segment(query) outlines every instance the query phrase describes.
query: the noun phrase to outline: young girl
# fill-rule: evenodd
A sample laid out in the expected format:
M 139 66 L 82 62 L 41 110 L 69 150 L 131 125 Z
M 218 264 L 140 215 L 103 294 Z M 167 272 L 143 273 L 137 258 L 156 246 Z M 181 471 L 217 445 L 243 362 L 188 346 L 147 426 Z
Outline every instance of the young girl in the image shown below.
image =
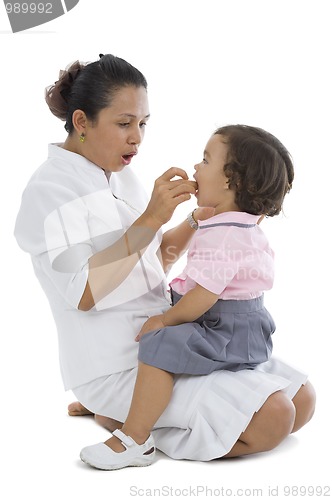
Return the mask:
M 206 221 L 196 221 L 194 212 L 188 216 L 189 223 L 197 230 L 190 244 L 186 268 L 170 283 L 173 306 L 163 314 L 149 318 L 135 339 L 140 341 L 138 373 L 132 401 L 128 416 L 121 430 L 116 430 L 108 441 L 84 448 L 81 453 L 82 460 L 96 467 L 111 470 L 130 466 L 151 465 L 155 452 L 154 442 L 150 432 L 169 402 L 172 394 L 174 374 L 204 375 L 222 369 L 233 371 L 252 369 L 258 364 L 268 360 L 272 350 L 271 336 L 275 329 L 274 321 L 263 305 L 263 292 L 271 288 L 273 283 L 273 253 L 264 234 L 258 225 L 261 217 L 277 215 L 281 210 L 284 196 L 291 188 L 294 175 L 292 162 L 286 149 L 276 138 L 264 130 L 243 125 L 221 127 L 213 134 L 206 146 L 202 162 L 195 166 L 196 196 L 199 207 L 210 207 L 214 215 Z

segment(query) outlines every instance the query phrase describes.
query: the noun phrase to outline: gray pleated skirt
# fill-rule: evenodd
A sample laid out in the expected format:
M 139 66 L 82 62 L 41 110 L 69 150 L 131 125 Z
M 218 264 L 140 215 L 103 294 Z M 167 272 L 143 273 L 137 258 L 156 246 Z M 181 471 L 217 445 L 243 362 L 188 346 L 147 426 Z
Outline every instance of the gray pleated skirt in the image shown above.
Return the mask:
M 257 298 L 249 300 L 219 300 L 205 313 L 195 321 L 152 331 L 142 337 L 139 343 L 139 350 L 138 359 L 142 362 L 175 374 L 205 375 L 217 370 L 223 370 L 237 371 L 245 369 L 252 369 L 259 364 L 268 360 L 272 352 L 272 340 L 271 336 L 275 330 L 275 324 L 270 314 L 264 306 L 263 295 Z M 182 297 L 172 290 L 172 299 L 173 305 Z

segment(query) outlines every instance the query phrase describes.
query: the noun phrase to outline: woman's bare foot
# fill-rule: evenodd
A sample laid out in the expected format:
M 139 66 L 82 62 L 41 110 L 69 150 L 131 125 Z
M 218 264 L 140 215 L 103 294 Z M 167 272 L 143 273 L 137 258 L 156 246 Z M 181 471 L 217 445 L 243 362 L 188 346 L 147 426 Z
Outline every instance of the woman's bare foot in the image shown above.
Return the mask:
M 68 415 L 71 416 L 78 416 L 93 415 L 93 413 L 91 412 L 80 403 L 81 402 L 76 401 L 68 405 Z
M 71 416 L 77 416 L 94 415 L 95 421 L 97 423 L 112 433 L 116 429 L 122 429 L 123 423 L 111 418 L 96 414 L 94 414 L 84 407 L 80 402 L 76 401 L 68 405 L 68 414 Z M 114 437 L 110 438 L 115 440 L 121 442 Z M 124 449 L 120 443 L 120 447 L 120 448 Z
M 111 418 L 96 414 L 95 417 L 95 421 L 100 425 L 109 431 L 112 432 L 116 429 L 121 429 L 123 425 L 123 423 Z

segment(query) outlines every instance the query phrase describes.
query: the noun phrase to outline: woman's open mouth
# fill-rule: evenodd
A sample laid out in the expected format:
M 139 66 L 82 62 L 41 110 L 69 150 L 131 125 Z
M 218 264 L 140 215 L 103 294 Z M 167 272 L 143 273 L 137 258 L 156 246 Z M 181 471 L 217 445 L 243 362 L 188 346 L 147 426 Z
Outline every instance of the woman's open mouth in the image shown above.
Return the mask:
M 125 165 L 131 164 L 130 163 L 132 159 L 137 153 L 135 152 L 132 153 L 124 155 L 121 156 L 122 163 Z

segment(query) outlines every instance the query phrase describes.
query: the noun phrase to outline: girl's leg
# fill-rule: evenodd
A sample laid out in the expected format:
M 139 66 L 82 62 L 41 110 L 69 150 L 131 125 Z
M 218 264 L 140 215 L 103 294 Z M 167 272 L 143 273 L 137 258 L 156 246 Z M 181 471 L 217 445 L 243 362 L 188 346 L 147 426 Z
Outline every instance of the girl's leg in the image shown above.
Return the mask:
M 139 444 L 143 444 L 148 438 L 153 427 L 167 406 L 171 398 L 173 390 L 173 375 L 170 373 L 155 367 L 139 362 L 137 376 L 132 401 L 127 418 L 121 430 Z M 117 437 L 113 436 L 104 443 L 117 452 L 125 451 L 120 441 Z

